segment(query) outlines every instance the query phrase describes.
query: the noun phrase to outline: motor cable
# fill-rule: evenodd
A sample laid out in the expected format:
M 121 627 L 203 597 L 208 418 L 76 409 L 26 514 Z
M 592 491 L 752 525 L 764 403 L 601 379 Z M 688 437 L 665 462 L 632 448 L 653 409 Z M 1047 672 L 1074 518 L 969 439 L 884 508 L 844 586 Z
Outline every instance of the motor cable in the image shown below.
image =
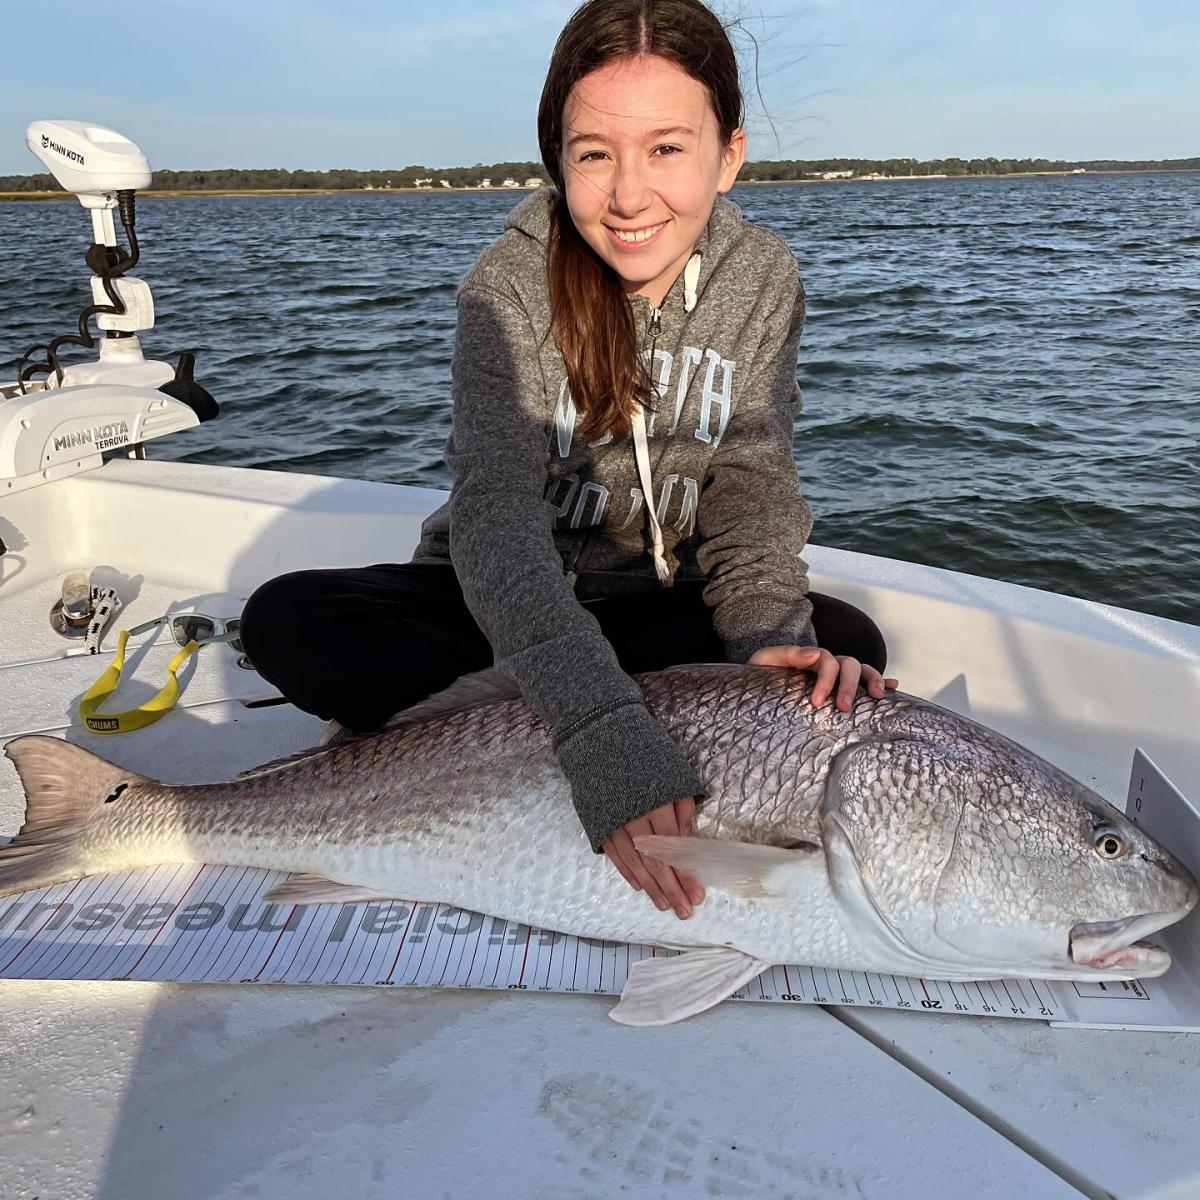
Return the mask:
M 57 385 L 62 386 L 63 370 L 58 360 L 58 350 L 65 345 L 76 345 L 86 348 L 94 348 L 97 342 L 88 328 L 89 321 L 96 315 L 124 315 L 128 309 L 112 282 L 134 269 L 140 257 L 140 249 L 135 230 L 135 192 L 131 190 L 117 191 L 119 215 L 129 248 L 127 253 L 119 247 L 109 247 L 99 243 L 92 243 L 85 254 L 85 263 L 101 280 L 103 289 L 111 304 L 90 304 L 79 316 L 78 333 L 60 335 L 44 347 L 34 346 L 27 350 L 17 362 L 17 383 L 22 394 L 26 393 L 25 385 L 37 373 L 55 374 Z M 44 360 L 27 364 L 29 359 L 40 351 L 44 351 Z

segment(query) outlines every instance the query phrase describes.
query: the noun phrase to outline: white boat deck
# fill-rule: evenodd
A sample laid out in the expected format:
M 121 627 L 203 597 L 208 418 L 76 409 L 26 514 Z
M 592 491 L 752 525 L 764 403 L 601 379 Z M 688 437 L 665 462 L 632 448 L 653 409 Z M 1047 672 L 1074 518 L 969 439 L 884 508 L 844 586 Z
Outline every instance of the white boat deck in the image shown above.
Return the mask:
M 911 1197 L 1112 1196 L 1142 1200 L 1200 1196 L 1200 1036 L 1053 1029 L 1038 1023 L 732 1003 L 668 1029 L 630 1031 L 607 1020 L 608 1001 L 587 996 L 0 980 L 4 1197 L 361 1197 L 634 1196 Z M 181 704 L 156 725 L 124 737 L 98 738 L 70 726 L 75 703 L 109 657 L 68 657 L 46 619 L 64 573 L 78 569 L 118 588 L 126 603 L 115 624 L 125 628 L 174 608 L 234 616 L 257 583 L 287 569 L 407 559 L 421 519 L 441 498 L 431 491 L 313 477 L 117 459 L 99 470 L 0 500 L 0 731 L 0 742 L 29 731 L 64 735 L 134 769 L 174 782 L 215 779 L 314 742 L 320 722 L 286 705 L 255 705 L 275 693 L 225 647 L 206 648 L 184 668 Z M 814 585 L 866 606 L 886 630 L 902 685 L 1011 734 L 1121 803 L 1134 746 L 1141 744 L 1187 794 L 1200 797 L 1200 629 L 946 572 L 813 547 Z M 174 644 L 161 633 L 147 648 L 130 649 L 122 695 L 133 705 L 157 691 Z M 23 804 L 15 772 L 0 759 L 0 836 L 19 828 Z

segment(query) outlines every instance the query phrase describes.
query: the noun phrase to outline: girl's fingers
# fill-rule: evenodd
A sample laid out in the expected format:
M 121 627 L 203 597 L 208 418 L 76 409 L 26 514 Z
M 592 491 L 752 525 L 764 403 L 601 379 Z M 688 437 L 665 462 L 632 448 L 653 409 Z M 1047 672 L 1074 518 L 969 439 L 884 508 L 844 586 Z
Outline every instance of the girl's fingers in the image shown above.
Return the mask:
M 675 802 L 675 811 L 679 834 L 685 836 L 691 835 L 693 829 L 696 809 L 695 797 L 685 797 Z M 692 904 L 697 905 L 704 900 L 704 890 L 699 881 L 689 874 L 676 870 L 676 874 Z M 651 824 L 655 824 L 652 817 Z
M 784 646 L 775 646 L 760 649 L 750 656 L 749 663 L 755 665 L 790 667 L 800 669 L 810 669 L 818 660 L 821 652 L 818 647 Z
M 689 796 L 677 800 L 674 806 L 679 833 L 686 836 L 691 833 L 695 818 L 696 806 L 694 797 Z
M 812 705 L 818 707 L 826 702 L 830 695 L 837 680 L 840 668 L 837 660 L 828 651 L 821 651 L 821 661 L 815 666 L 816 680 L 810 698 Z
M 826 702 L 836 689 L 836 708 L 848 712 L 860 682 L 865 685 L 869 694 L 876 698 L 881 698 L 885 689 L 898 687 L 898 680 L 884 680 L 874 668 L 868 668 L 850 656 L 835 657 L 828 651 L 818 647 L 779 646 L 764 648 L 754 653 L 749 660 L 752 665 L 785 666 L 814 672 L 817 677 L 811 695 L 813 706 L 819 706 Z
M 862 679 L 872 697 L 877 699 L 882 698 L 886 691 L 898 689 L 899 679 L 892 677 L 884 677 L 874 668 L 863 664 L 862 669 Z
M 658 863 L 654 860 L 649 860 L 650 867 L 669 904 L 679 919 L 686 919 L 692 915 L 692 903 L 680 878 L 670 866 Z
M 695 809 L 694 797 L 661 806 L 646 817 L 637 819 L 614 831 L 602 844 L 602 848 L 626 880 L 637 890 L 643 890 L 662 912 L 673 908 L 678 917 L 685 919 L 691 915 L 692 906 L 703 899 L 703 890 L 696 881 L 686 874 L 677 874 L 669 865 L 641 855 L 634 845 L 633 838 L 645 834 L 655 833 L 667 836 L 679 836 L 688 832 Z
M 791 646 L 785 648 L 785 657 L 784 664 L 800 669 L 810 669 L 819 662 L 823 652 L 819 647 L 814 646 L 810 647 Z
M 876 669 L 866 664 L 862 664 L 862 680 L 869 696 L 875 699 L 881 699 L 885 693 L 884 680 Z
M 652 858 L 648 859 L 643 856 L 643 861 L 652 873 L 667 901 L 680 919 L 685 919 L 691 915 L 692 905 L 682 883 L 673 868 Z
M 619 870 L 628 880 L 635 891 L 645 891 L 637 876 L 635 868 L 628 856 L 627 849 L 614 844 L 612 853 Z
M 612 839 L 608 838 L 602 844 L 602 848 L 609 859 L 629 885 L 636 891 L 643 890 L 635 877 L 613 844 Z
M 862 673 L 862 666 L 857 659 L 849 656 L 842 656 L 839 660 L 840 666 L 837 689 L 836 707 L 841 711 L 849 711 L 858 688 Z
M 628 825 L 614 832 L 610 839 L 617 845 L 626 864 L 651 900 L 661 911 L 665 911 L 671 907 L 658 882 L 633 844 Z
M 687 893 L 687 886 L 680 875 L 670 866 L 657 860 L 643 856 L 643 860 L 651 870 L 679 918 L 683 919 L 691 915 L 692 903 Z M 637 836 L 642 833 L 652 833 L 668 837 L 681 835 L 673 803 L 651 811 L 647 816 L 632 824 L 649 828 L 629 828 L 632 836 Z M 694 879 L 690 886 L 696 887 Z

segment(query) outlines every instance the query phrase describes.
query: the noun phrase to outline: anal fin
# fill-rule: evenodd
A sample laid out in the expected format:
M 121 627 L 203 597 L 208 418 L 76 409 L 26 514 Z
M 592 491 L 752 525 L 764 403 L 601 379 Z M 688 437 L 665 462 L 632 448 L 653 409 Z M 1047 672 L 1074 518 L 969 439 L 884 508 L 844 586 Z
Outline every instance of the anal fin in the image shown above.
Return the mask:
M 316 873 L 295 873 L 263 894 L 262 899 L 268 902 L 288 903 L 298 905 L 329 903 L 352 903 L 396 899 L 363 886 L 336 882 Z
M 617 1022 L 632 1026 L 652 1026 L 669 1024 L 704 1011 L 727 998 L 769 966 L 767 962 L 733 948 L 715 946 L 690 950 L 677 956 L 642 959 L 633 965 L 619 1002 L 609 1011 L 609 1016 Z

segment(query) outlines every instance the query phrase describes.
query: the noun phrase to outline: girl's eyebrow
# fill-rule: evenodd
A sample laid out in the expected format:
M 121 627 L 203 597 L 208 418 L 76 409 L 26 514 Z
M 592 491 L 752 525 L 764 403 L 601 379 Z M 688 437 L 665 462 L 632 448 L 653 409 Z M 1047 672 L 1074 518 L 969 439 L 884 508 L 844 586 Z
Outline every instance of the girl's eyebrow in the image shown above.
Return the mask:
M 647 133 L 645 140 L 652 140 L 662 137 L 676 135 L 693 135 L 695 132 L 694 128 L 687 126 L 675 126 L 652 130 Z M 601 134 L 589 132 L 578 132 L 571 134 L 566 143 L 567 149 L 579 142 L 586 141 L 595 141 L 602 142 L 606 140 Z
M 691 135 L 696 132 L 691 126 L 674 126 L 653 130 L 647 136 L 647 140 L 651 140 L 663 137 L 677 135 Z

